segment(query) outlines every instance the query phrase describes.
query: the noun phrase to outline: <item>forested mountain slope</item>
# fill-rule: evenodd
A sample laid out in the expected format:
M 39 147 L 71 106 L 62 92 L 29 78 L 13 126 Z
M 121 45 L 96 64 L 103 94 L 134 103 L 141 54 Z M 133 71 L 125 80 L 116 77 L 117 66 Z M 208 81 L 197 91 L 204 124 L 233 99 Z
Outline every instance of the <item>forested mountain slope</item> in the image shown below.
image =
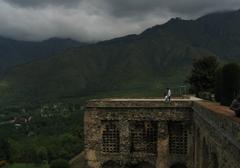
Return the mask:
M 148 29 L 139 35 L 131 35 L 81 47 L 75 47 L 55 56 L 16 67 L 7 72 L 1 82 L 0 94 L 9 102 L 31 101 L 40 102 L 38 101 L 57 100 L 93 95 L 99 92 L 107 92 L 118 91 L 129 92 L 129 90 L 135 92 L 145 91 L 155 88 L 156 90 L 165 86 L 174 86 L 182 84 L 190 68 L 193 59 L 204 56 L 214 55 L 225 61 L 240 60 L 240 11 L 215 13 L 207 15 L 195 20 L 184 20 L 177 18 L 173 19 L 162 25 L 158 25 Z

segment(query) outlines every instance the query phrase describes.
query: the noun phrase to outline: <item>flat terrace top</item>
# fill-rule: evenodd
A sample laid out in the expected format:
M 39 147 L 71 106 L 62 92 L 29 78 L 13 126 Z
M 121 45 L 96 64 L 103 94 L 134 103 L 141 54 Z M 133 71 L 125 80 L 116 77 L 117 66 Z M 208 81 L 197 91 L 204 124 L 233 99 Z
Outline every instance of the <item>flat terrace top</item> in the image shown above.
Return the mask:
M 172 101 L 170 102 L 165 102 L 164 99 L 100 99 L 92 100 L 88 101 L 86 108 L 126 108 L 137 107 L 148 108 L 167 107 L 191 107 L 193 101 L 198 101 L 202 99 L 191 97 L 188 99 L 172 99 Z
M 157 101 L 164 101 L 164 99 L 153 99 L 147 98 L 149 99 L 144 98 L 138 99 L 118 98 L 105 98 L 107 99 L 102 99 L 90 100 L 93 101 L 100 101 L 98 100 L 105 101 L 114 101 L 112 102 L 117 101 L 154 101 L 152 102 Z M 173 98 L 172 101 L 192 101 L 203 100 L 198 98 L 191 96 L 188 98 Z

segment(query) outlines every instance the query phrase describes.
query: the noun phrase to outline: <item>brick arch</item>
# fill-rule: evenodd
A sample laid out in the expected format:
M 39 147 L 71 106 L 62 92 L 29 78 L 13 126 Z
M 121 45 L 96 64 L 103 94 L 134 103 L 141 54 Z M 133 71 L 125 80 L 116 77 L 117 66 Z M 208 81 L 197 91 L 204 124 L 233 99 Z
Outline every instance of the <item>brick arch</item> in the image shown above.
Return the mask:
M 121 166 L 118 162 L 110 160 L 108 161 L 104 163 L 103 162 L 102 168 L 121 168 Z
M 154 165 L 148 162 L 142 161 L 144 162 L 140 162 L 136 164 L 126 167 L 128 168 L 156 168 Z
M 202 161 L 201 168 L 208 168 L 209 166 L 210 156 L 209 152 L 209 148 L 206 142 L 206 140 L 207 139 L 203 138 L 202 148 L 202 152 L 201 157 L 202 155 Z
M 219 167 L 218 158 L 217 154 L 215 152 L 211 152 L 210 157 L 210 161 L 209 168 L 218 168 Z
M 177 163 L 173 164 L 170 168 L 187 168 L 187 166 L 183 163 Z
M 196 129 L 195 142 L 195 149 L 196 153 L 195 151 L 196 162 L 196 166 L 199 167 L 200 163 L 201 153 L 201 140 L 200 142 L 201 137 L 200 132 L 200 128 L 198 128 Z

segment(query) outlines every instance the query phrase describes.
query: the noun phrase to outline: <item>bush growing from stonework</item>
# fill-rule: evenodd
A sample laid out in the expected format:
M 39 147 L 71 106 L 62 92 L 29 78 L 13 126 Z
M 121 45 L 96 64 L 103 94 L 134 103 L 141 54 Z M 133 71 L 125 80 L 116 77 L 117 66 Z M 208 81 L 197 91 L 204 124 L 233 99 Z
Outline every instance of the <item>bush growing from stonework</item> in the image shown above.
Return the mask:
M 216 57 L 212 56 L 206 56 L 193 61 L 191 73 L 189 77 L 187 78 L 186 82 L 190 84 L 190 90 L 198 96 L 200 92 L 208 92 L 213 93 L 215 89 L 215 79 L 216 79 L 215 75 L 219 65 L 219 63 Z
M 238 64 L 234 63 L 229 63 L 222 68 L 219 79 L 218 78 L 216 82 L 219 86 L 218 92 L 217 94 L 221 96 L 219 96 L 221 104 L 229 106 L 234 98 L 236 98 L 240 92 L 240 67 Z
M 68 162 L 69 161 L 67 161 L 63 159 L 56 159 L 58 160 L 53 160 L 50 165 L 50 168 L 70 168 L 70 166 Z

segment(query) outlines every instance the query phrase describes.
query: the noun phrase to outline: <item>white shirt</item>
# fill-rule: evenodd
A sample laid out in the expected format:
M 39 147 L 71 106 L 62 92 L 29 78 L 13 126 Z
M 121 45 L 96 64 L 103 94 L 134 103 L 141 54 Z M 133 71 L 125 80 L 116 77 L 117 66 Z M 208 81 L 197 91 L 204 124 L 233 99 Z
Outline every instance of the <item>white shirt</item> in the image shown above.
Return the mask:
M 167 96 L 170 97 L 171 95 L 171 90 L 169 88 Z

